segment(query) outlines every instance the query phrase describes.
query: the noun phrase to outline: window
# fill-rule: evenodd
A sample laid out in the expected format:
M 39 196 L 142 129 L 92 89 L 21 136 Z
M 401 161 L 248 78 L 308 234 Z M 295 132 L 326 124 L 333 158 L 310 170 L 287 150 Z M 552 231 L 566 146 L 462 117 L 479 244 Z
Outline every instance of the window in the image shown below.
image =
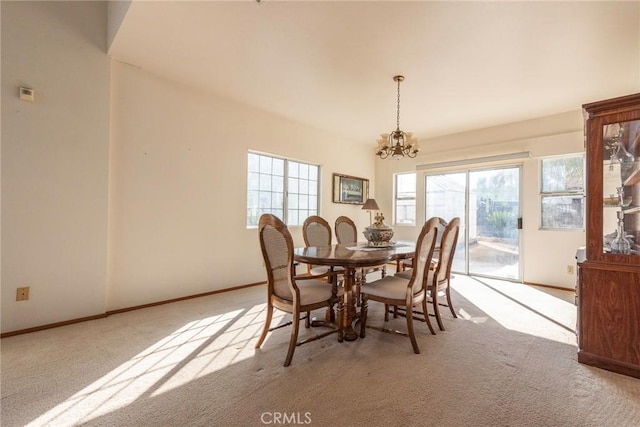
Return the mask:
M 416 173 L 395 174 L 395 190 L 394 211 L 395 224 L 410 225 L 416 225 Z
M 300 226 L 308 216 L 318 215 L 319 191 L 319 166 L 266 155 L 248 152 L 247 203 L 247 227 L 257 226 L 260 216 L 265 213 L 271 213 L 281 219 L 289 226 Z
M 584 158 L 582 154 L 541 159 L 541 229 L 584 229 Z

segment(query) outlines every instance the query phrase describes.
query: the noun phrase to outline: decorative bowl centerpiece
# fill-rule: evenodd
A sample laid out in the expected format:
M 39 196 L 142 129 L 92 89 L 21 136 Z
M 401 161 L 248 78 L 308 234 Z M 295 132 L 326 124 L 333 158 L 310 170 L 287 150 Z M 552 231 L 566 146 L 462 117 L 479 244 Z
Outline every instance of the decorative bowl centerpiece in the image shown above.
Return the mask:
M 368 242 L 368 246 L 375 247 L 387 247 L 392 245 L 391 239 L 395 233 L 392 228 L 384 223 L 384 218 L 383 214 L 379 213 L 375 215 L 374 223 L 364 229 L 363 233 Z

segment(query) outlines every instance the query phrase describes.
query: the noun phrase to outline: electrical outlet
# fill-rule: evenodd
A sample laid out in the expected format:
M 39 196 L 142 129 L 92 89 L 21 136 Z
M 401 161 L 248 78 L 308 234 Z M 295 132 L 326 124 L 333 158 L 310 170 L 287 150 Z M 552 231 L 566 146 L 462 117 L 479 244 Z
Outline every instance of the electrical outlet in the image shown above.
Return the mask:
M 574 265 L 567 265 L 566 270 L 567 274 L 574 274 L 575 270 L 574 271 L 575 267 Z
M 19 287 L 21 288 L 17 288 L 16 301 L 30 300 L 29 299 L 29 292 L 30 288 L 28 287 Z

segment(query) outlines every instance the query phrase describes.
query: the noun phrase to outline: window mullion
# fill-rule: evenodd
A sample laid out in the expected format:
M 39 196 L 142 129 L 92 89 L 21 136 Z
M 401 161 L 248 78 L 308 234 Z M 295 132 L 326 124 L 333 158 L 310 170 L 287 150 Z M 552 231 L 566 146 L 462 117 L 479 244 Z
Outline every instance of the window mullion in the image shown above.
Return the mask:
M 556 192 L 541 192 L 540 194 L 544 196 L 567 196 L 582 195 L 585 193 L 582 191 L 560 191 Z
M 288 193 L 289 161 L 285 159 L 284 164 L 283 189 L 283 221 L 285 224 L 289 224 L 288 217 Z

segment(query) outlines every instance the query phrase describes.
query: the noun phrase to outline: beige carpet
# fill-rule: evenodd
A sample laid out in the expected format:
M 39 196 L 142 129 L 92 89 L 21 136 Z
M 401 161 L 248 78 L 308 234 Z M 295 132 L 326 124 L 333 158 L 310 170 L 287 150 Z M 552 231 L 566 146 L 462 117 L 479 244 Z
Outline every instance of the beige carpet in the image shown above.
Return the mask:
M 640 380 L 577 364 L 574 332 L 575 307 L 564 300 L 524 285 L 458 276 L 454 280 L 454 303 L 461 318 L 455 319 L 444 309 L 446 331 L 432 337 L 423 323 L 417 325 L 421 355 L 413 354 L 408 338 L 368 330 L 367 339 L 339 344 L 334 335 L 297 348 L 291 367 L 283 368 L 289 335 L 288 327 L 271 333 L 260 352 L 253 350 L 264 319 L 265 292 L 263 286 L 111 316 L 103 319 L 1 340 L 1 423 L 3 427 L 31 425 L 170 426 L 250 426 L 296 424 L 319 426 L 386 426 L 407 425 L 470 426 L 640 426 Z M 371 302 L 369 324 L 382 324 L 382 306 Z M 404 319 L 389 322 L 398 329 L 404 329 Z

